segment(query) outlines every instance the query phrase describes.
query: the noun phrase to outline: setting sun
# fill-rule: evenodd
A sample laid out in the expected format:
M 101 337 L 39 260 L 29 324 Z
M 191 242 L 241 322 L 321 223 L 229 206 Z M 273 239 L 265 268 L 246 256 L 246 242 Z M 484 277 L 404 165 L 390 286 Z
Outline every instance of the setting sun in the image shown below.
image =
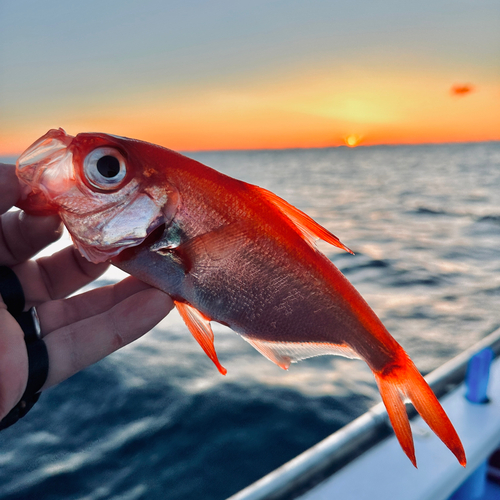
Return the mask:
M 346 145 L 350 147 L 354 147 L 358 146 L 362 138 L 361 136 L 353 134 L 350 135 L 344 138 L 344 141 Z
M 0 83 L 0 156 L 16 156 L 50 128 L 63 127 L 69 134 L 96 131 L 141 139 L 181 151 L 240 149 L 316 148 L 361 145 L 493 141 L 500 140 L 500 99 L 498 74 L 493 71 L 498 57 L 498 30 L 491 14 L 471 6 L 461 12 L 461 23 L 455 18 L 416 29 L 414 18 L 403 6 L 398 11 L 400 29 L 392 31 L 394 19 L 378 8 L 352 13 L 348 3 L 340 9 L 330 2 L 313 2 L 317 9 L 300 2 L 268 2 L 258 6 L 251 2 L 232 2 L 229 11 L 201 2 L 195 10 L 182 3 L 146 2 L 65 2 L 50 6 L 30 0 L 30 16 L 26 17 L 24 3 L 10 2 L 0 16 L 3 50 L 0 59 Z M 61 32 L 59 20 L 64 18 L 66 28 Z M 116 18 L 115 4 L 119 5 L 120 21 Z M 337 19 L 336 29 L 331 30 L 331 19 Z M 96 24 L 95 9 L 100 13 Z M 47 60 L 46 54 L 58 55 Z

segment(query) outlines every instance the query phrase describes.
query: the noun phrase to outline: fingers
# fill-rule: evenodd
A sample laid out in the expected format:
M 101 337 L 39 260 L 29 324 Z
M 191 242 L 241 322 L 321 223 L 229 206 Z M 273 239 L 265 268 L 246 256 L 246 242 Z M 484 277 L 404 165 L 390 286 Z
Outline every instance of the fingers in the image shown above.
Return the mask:
M 158 290 L 150 288 L 135 293 L 117 304 L 108 311 L 53 331 L 44 337 L 49 355 L 49 374 L 43 389 L 47 388 L 59 383 L 87 366 L 96 362 L 151 330 L 174 306 L 169 296 Z
M 95 289 L 64 300 L 60 300 L 50 301 L 40 305 L 37 309 L 41 324 L 42 332 L 43 337 L 55 330 L 105 312 L 111 309 L 118 304 L 129 297 L 143 290 L 152 288 L 150 286 L 132 277 L 128 277 L 118 283 Z M 167 295 L 165 300 L 169 301 Z
M 20 194 L 20 188 L 18 180 L 15 173 L 15 165 L 0 163 L 0 214 L 4 213 L 16 203 Z
M 0 219 L 0 264 L 11 266 L 30 258 L 43 248 L 59 238 L 62 233 L 62 225 L 60 220 L 57 216 L 43 217 L 30 216 L 20 212 L 12 212 L 4 213 L 16 203 L 20 194 L 19 182 L 15 174 L 15 165 L 0 164 L 0 214 L 5 214 Z
M 5 265 L 12 266 L 25 261 L 33 256 L 46 246 L 60 238 L 62 234 L 63 228 L 60 218 L 57 216 L 50 216 L 44 217 L 28 215 L 19 211 L 5 213 L 0 220 L 0 264 Z
M 13 165 L 0 164 L 0 227 L 0 264 L 12 267 L 22 284 L 28 307 L 37 304 L 49 357 L 49 373 L 44 389 L 58 383 L 141 336 L 155 326 L 174 306 L 169 296 L 133 278 L 127 279 L 116 285 L 96 290 L 65 300 L 58 300 L 71 294 L 95 279 L 107 269 L 107 263 L 96 265 L 85 260 L 74 248 L 69 247 L 49 257 L 44 257 L 35 261 L 27 260 L 61 236 L 62 224 L 58 216 L 40 217 L 27 215 L 21 212 L 7 212 L 18 200 L 20 189 Z M 23 333 L 18 323 L 6 310 L 4 304 L 0 300 L 0 419 L 19 401 L 26 386 L 28 363 Z
M 50 256 L 40 258 L 35 261 L 31 260 L 18 265 L 13 268 L 23 287 L 28 307 L 40 304 L 49 300 L 59 299 L 68 296 L 97 278 L 108 268 L 109 264 L 105 263 L 97 264 L 91 263 L 79 254 L 77 250 L 72 247 L 68 247 Z

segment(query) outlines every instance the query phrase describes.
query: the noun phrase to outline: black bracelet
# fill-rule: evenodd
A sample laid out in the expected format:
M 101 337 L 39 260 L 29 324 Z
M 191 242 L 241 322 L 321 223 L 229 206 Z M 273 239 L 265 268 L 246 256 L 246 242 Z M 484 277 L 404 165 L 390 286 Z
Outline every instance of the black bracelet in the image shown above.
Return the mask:
M 23 398 L 19 402 L 0 422 L 0 430 L 6 429 L 14 424 L 21 418 L 25 416 L 38 400 L 41 394 L 42 393 L 37 393 L 30 396 L 23 395 Z
M 26 389 L 21 399 L 0 422 L 0 431 L 12 425 L 25 416 L 38 400 L 40 396 L 40 390 L 47 379 L 48 371 L 48 353 L 45 343 L 41 338 L 41 331 L 38 316 L 34 307 L 24 313 L 25 300 L 23 290 L 18 278 L 12 270 L 5 266 L 0 266 L 0 294 L 9 311 L 18 322 L 23 331 L 27 350 L 29 371 Z
M 0 266 L 0 294 L 7 307 L 9 313 L 10 313 L 14 316 L 21 314 L 25 306 L 25 299 L 23 290 L 20 282 L 16 274 L 8 266 Z

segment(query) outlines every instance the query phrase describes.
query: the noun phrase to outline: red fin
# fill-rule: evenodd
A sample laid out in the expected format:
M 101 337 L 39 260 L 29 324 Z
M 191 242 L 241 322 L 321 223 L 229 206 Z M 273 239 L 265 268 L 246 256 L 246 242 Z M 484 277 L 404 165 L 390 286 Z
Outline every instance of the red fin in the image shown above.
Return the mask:
M 256 186 L 260 193 L 270 202 L 274 205 L 295 224 L 302 234 L 305 240 L 313 247 L 315 239 L 320 239 L 348 252 L 354 255 L 354 252 L 347 247 L 334 235 L 319 224 L 306 214 L 293 206 L 273 193 L 262 188 Z
M 375 376 L 381 396 L 388 413 L 389 417 L 391 423 L 397 438 L 403 450 L 415 467 L 417 467 L 412 433 L 403 398 L 398 386 L 390 380 L 376 374 Z
M 194 337 L 208 356 L 214 363 L 222 375 L 226 375 L 227 371 L 220 363 L 217 356 L 214 345 L 214 336 L 210 324 L 210 320 L 191 305 L 183 302 L 174 301 L 175 304 L 181 316 Z
M 394 430 L 401 446 L 414 465 L 416 466 L 412 435 L 403 400 L 405 396 L 409 398 L 421 416 L 435 433 L 456 457 L 460 464 L 465 467 L 466 463 L 466 457 L 461 441 L 452 424 L 432 390 L 409 358 L 404 352 L 404 357 L 382 371 L 374 374 Z
M 409 382 L 406 390 L 406 394 L 422 417 L 436 434 L 445 444 L 456 457 L 460 464 L 465 467 L 466 463 L 466 456 L 460 438 L 432 390 L 412 363 L 412 368 L 408 373 Z

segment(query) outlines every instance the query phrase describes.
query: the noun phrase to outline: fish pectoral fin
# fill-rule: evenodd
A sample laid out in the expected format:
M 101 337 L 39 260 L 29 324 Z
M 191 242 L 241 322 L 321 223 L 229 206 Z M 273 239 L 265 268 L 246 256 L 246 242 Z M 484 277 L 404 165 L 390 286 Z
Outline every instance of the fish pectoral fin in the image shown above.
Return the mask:
M 308 358 L 323 355 L 338 355 L 350 358 L 359 358 L 355 351 L 345 344 L 339 345 L 331 343 L 299 342 L 276 342 L 256 339 L 245 335 L 242 337 L 264 356 L 276 364 L 283 369 L 287 370 L 291 363 L 299 361 Z
M 217 356 L 214 345 L 214 336 L 210 324 L 210 320 L 199 311 L 191 305 L 187 303 L 173 300 L 176 307 L 191 333 L 207 355 L 213 362 L 222 375 L 226 375 L 227 371 L 220 363 Z
M 301 233 L 304 239 L 313 247 L 315 247 L 315 240 L 320 239 L 352 254 L 355 253 L 342 243 L 336 236 L 316 222 L 306 214 L 284 200 L 273 193 L 262 188 L 255 186 L 261 195 L 279 209 L 284 215 L 290 219 Z
M 236 252 L 241 251 L 241 248 L 247 244 L 249 240 L 243 223 L 235 222 L 218 228 L 190 239 L 173 249 L 177 256 L 185 263 L 186 269 L 191 270 L 195 264 L 201 267 L 211 267 L 215 261 L 217 267 L 220 265 L 220 260 L 230 257 Z

